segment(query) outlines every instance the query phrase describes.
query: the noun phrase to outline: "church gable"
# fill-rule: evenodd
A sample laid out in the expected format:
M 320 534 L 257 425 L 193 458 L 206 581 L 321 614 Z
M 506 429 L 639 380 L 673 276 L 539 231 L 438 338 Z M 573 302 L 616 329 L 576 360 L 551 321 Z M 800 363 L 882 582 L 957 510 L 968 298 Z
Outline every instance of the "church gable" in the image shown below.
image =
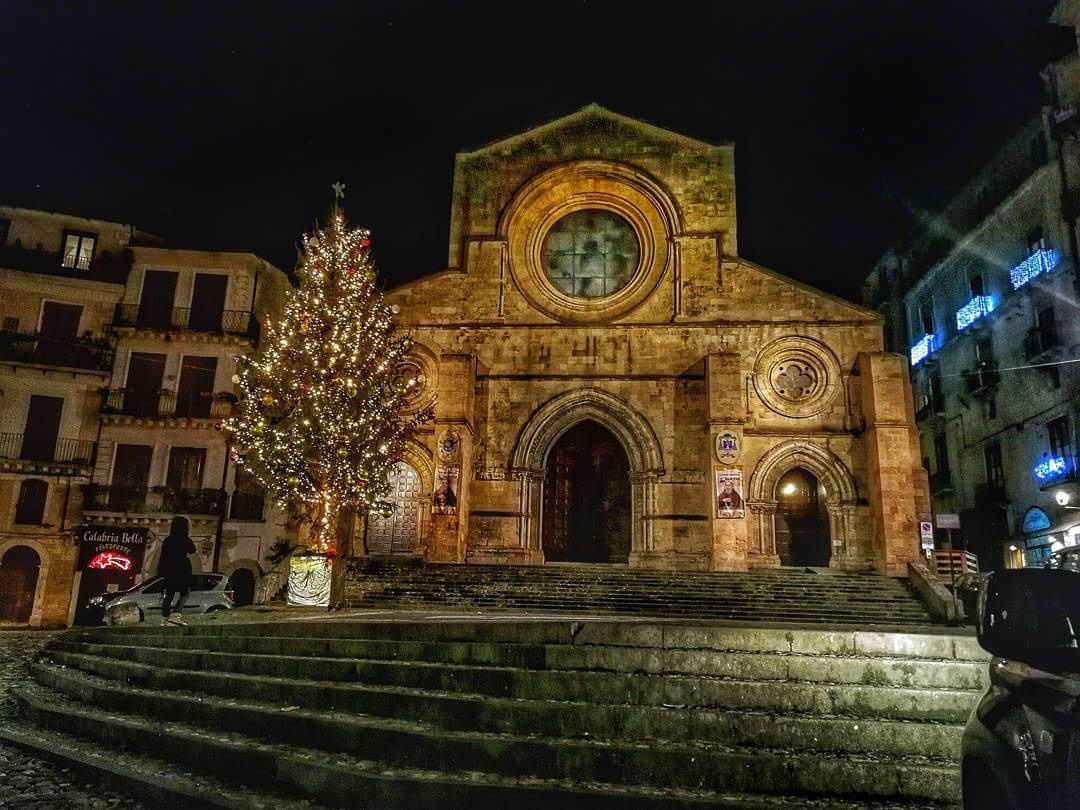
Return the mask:
M 664 187 L 685 218 L 686 227 L 695 232 L 724 232 L 729 243 L 728 251 L 735 254 L 735 192 L 733 144 L 709 144 L 607 110 L 591 104 L 574 114 L 457 156 L 451 217 L 449 267 L 462 267 L 466 240 L 493 234 L 504 210 L 524 183 L 536 175 L 559 165 L 581 160 L 605 160 L 639 168 Z

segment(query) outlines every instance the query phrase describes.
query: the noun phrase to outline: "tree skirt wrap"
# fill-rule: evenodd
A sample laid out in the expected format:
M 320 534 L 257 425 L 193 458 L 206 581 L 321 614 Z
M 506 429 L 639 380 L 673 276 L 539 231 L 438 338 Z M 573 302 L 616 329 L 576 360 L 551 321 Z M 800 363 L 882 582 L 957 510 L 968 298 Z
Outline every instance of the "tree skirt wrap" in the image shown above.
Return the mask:
M 288 594 L 287 601 L 288 605 L 328 607 L 330 602 L 331 586 L 332 557 L 328 555 L 298 555 L 291 558 L 288 585 Z

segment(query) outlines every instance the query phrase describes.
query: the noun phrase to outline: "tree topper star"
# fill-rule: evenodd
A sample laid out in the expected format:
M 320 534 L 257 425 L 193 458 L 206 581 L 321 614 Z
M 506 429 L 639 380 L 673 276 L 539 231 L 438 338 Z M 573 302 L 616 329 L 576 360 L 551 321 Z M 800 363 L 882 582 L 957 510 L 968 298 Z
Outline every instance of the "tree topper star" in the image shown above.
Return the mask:
M 336 199 L 344 199 L 345 195 L 345 184 L 339 181 L 332 184 L 332 188 Z

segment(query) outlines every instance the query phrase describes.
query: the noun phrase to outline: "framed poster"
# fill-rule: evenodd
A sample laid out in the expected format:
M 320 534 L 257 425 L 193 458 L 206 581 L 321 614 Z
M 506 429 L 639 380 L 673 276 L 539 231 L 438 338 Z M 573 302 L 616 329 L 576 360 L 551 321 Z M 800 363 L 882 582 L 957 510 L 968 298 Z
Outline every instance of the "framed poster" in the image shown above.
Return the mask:
M 456 465 L 438 465 L 435 472 L 434 491 L 432 501 L 432 514 L 457 515 L 460 486 L 460 467 Z
M 718 468 L 714 470 L 715 476 L 715 494 L 716 518 L 743 518 L 745 514 L 745 508 L 742 471 L 738 469 L 722 469 Z

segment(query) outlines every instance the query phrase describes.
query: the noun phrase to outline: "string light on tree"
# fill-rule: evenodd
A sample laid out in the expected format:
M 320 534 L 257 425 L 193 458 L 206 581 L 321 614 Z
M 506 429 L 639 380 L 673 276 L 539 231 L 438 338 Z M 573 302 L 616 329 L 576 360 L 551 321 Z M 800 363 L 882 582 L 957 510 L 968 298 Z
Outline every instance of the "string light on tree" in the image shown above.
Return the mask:
M 312 524 L 312 548 L 320 552 L 334 549 L 337 517 L 342 507 L 389 516 L 393 509 L 389 475 L 409 432 L 432 416 L 430 406 L 404 420 L 400 415 L 411 385 L 396 372 L 411 346 L 410 338 L 396 334 L 392 314 L 376 284 L 369 231 L 348 226 L 339 201 L 344 195 L 344 184 L 335 184 L 335 202 L 327 225 L 304 238 L 297 272 L 299 287 L 289 291 L 281 317 L 266 324 L 266 334 L 256 355 L 238 359 L 240 396 L 236 415 L 218 426 L 232 434 L 235 462 L 268 487 L 278 502 L 298 505 L 301 520 Z

